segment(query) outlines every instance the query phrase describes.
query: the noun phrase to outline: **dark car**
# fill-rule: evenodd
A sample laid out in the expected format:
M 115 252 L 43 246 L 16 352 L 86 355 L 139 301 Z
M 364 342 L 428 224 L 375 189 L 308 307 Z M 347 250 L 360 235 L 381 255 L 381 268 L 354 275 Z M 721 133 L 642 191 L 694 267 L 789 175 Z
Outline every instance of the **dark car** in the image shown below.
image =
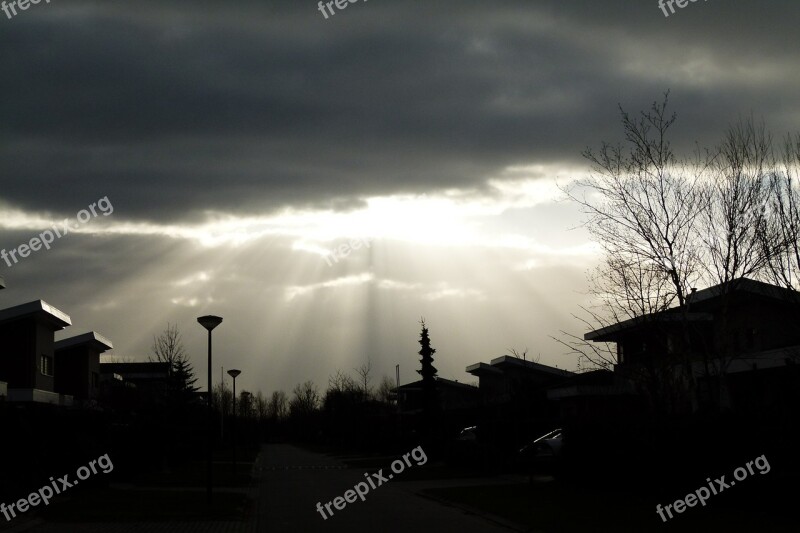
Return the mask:
M 560 464 L 561 460 L 563 445 L 563 429 L 557 428 L 535 439 L 531 442 L 520 449 L 519 454 L 522 465 L 531 476 L 535 473 L 549 473 L 554 474 Z

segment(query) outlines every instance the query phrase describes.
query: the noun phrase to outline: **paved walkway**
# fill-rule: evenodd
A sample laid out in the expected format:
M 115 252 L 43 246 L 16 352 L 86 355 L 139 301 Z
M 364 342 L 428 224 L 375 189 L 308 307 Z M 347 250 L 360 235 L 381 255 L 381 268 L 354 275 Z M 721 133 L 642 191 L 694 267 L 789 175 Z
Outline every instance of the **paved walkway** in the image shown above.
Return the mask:
M 10 531 L 40 533 L 106 533 L 110 531 L 117 533 L 249 533 L 364 532 L 400 533 L 432 531 L 458 531 L 462 533 L 508 533 L 509 529 L 486 519 L 417 495 L 422 488 L 488 483 L 487 479 L 467 480 L 404 482 L 387 482 L 368 493 L 363 501 L 357 500 L 324 520 L 316 508 L 316 502 L 328 503 L 364 479 L 364 473 L 375 472 L 378 468 L 350 469 L 334 458 L 310 452 L 288 445 L 275 444 L 264 446 L 253 468 L 255 482 L 248 492 L 254 504 L 245 522 L 194 522 L 59 524 L 37 521 L 18 525 Z M 512 482 L 517 479 L 496 478 L 494 483 Z

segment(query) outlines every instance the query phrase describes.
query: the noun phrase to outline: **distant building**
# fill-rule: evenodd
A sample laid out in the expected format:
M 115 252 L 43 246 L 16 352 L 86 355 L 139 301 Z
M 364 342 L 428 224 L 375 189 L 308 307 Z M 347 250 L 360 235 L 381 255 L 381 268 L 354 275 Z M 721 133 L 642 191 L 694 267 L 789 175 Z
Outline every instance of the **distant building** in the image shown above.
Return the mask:
M 479 362 L 466 367 L 466 372 L 478 377 L 481 398 L 483 406 L 503 405 L 521 397 L 529 397 L 535 393 L 539 393 L 544 397 L 546 387 L 561 382 L 570 377 L 575 376 L 573 372 L 510 356 L 502 356 L 491 360 L 489 364 Z
M 159 362 L 132 362 L 128 363 L 100 363 L 100 380 L 110 387 L 117 387 L 136 388 L 138 401 L 142 404 L 160 403 L 164 401 L 167 394 L 170 375 L 170 364 Z
M 443 412 L 455 411 L 469 409 L 475 409 L 479 404 L 479 392 L 476 387 L 435 376 L 438 404 Z M 422 412 L 424 404 L 422 380 L 418 380 L 401 386 L 396 389 L 401 412 L 407 414 Z
M 96 332 L 91 332 L 61 340 L 55 343 L 55 389 L 58 393 L 71 395 L 77 400 L 86 401 L 97 400 L 100 382 L 100 354 L 113 348 L 111 341 Z
M 37 300 L 0 311 L 0 380 L 6 384 L 8 402 L 27 402 L 48 403 L 58 405 L 72 405 L 72 396 L 59 394 L 55 390 L 54 333 L 71 325 L 70 316 L 41 300 Z

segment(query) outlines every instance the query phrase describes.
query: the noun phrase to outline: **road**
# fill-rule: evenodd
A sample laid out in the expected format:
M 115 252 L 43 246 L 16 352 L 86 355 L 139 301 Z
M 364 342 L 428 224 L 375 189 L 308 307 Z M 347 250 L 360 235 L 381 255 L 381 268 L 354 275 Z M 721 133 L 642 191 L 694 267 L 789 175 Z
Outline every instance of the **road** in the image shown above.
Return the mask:
M 264 445 L 256 467 L 257 482 L 248 490 L 255 503 L 247 521 L 216 522 L 203 520 L 184 522 L 148 522 L 144 516 L 142 522 L 96 523 L 47 523 L 37 517 L 12 524 L 0 524 L 4 531 L 16 533 L 104 533 L 111 530 L 117 533 L 331 533 L 344 532 L 416 533 L 457 531 L 461 533 L 509 533 L 510 529 L 486 519 L 417 495 L 417 491 L 425 487 L 507 482 L 501 478 L 445 481 L 414 481 L 388 480 L 365 494 L 365 501 L 357 500 L 341 510 L 332 509 L 334 514 L 324 519 L 316 509 L 317 502 L 329 503 L 365 479 L 363 474 L 377 472 L 379 468 L 348 469 L 334 458 L 283 444 Z M 390 460 L 382 473 L 388 477 Z M 203 488 L 192 488 L 201 496 Z M 184 490 L 172 488 L 164 490 Z
M 485 519 L 416 495 L 419 484 L 390 480 L 366 494 L 364 502 L 359 499 L 339 511 L 332 507 L 334 515 L 324 519 L 316 508 L 317 502 L 328 503 L 364 479 L 364 474 L 378 469 L 342 469 L 343 465 L 333 458 L 287 445 L 265 445 L 260 462 L 261 476 L 257 524 L 257 531 L 274 533 L 329 532 L 359 532 L 410 533 L 456 531 L 463 533 L 508 533 L 509 530 Z

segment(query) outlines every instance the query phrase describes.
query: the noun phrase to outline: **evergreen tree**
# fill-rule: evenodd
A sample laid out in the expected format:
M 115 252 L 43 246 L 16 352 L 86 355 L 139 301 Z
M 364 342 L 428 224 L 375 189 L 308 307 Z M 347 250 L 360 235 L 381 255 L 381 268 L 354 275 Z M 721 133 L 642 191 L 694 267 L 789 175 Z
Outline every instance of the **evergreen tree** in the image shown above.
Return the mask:
M 436 393 L 436 382 L 437 370 L 433 365 L 433 356 L 437 351 L 431 346 L 428 329 L 423 318 L 420 322 L 422 328 L 419 342 L 421 346 L 419 353 L 420 357 L 421 369 L 417 371 L 422 377 L 423 403 L 423 409 L 426 417 L 430 417 L 436 407 L 437 394 Z
M 183 403 L 190 403 L 195 397 L 194 393 L 199 389 L 193 385 L 197 380 L 194 375 L 194 371 L 192 366 L 186 358 L 181 358 L 174 361 L 171 376 L 171 388 L 175 395 L 177 400 Z

